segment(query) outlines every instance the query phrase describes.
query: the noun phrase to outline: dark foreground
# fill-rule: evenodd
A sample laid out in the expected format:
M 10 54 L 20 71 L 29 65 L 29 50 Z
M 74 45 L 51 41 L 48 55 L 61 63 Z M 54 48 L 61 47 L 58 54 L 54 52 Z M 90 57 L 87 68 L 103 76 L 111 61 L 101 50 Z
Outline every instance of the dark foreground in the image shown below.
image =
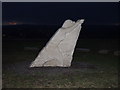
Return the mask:
M 72 66 L 67 68 L 53 67 L 32 68 L 29 68 L 30 63 L 33 61 L 39 52 L 45 44 L 46 43 L 42 41 L 44 40 L 36 41 L 26 40 L 22 41 L 18 40 L 17 41 L 13 40 L 15 41 L 3 41 L 3 88 L 117 88 L 118 86 L 118 57 L 113 54 L 114 51 L 118 50 L 117 41 L 115 40 L 81 40 L 81 43 L 78 42 L 77 46 L 75 47 L 80 48 L 88 48 L 91 50 L 86 52 L 77 50 L 76 48 L 73 58 Z M 109 52 L 105 54 L 106 53 L 98 53 L 98 50 L 102 50 L 100 49 L 105 49 L 109 50 Z

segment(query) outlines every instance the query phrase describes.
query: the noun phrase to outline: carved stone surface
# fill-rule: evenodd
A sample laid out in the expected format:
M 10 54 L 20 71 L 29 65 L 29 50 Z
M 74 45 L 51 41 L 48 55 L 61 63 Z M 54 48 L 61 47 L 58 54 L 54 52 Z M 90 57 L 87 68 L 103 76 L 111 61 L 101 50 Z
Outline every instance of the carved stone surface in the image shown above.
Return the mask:
M 81 24 L 85 21 L 82 19 L 80 20 L 79 20 L 76 22 L 70 20 L 66 20 L 61 28 L 60 27 L 57 31 L 49 41 L 46 45 L 41 51 L 35 60 L 35 62 L 34 60 L 30 66 L 31 67 L 45 67 L 50 66 L 54 67 L 56 66 L 63 67 L 67 67 L 71 66 L 71 63 L 74 50 L 81 28 Z

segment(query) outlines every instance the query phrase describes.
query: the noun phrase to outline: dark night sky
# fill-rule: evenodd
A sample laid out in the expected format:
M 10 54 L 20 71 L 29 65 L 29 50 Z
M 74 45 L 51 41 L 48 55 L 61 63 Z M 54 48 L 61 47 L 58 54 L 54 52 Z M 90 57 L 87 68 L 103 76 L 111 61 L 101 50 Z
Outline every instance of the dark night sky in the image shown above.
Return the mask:
M 3 13 L 3 23 L 10 22 L 14 21 L 17 22 L 28 24 L 57 24 L 59 25 L 63 23 L 65 21 L 63 20 L 70 19 L 75 20 L 83 18 L 85 19 L 85 23 L 88 24 L 98 24 L 102 25 L 111 24 L 116 24 L 120 23 L 118 21 L 118 3 L 112 2 L 107 3 L 109 2 L 99 3 L 87 3 L 89 2 L 81 3 L 64 3 L 66 2 L 62 3 L 43 3 L 39 2 L 35 3 L 25 2 L 20 3 L 20 2 L 15 3 L 5 2 L 1 5 L 3 5 L 3 9 L 2 7 Z

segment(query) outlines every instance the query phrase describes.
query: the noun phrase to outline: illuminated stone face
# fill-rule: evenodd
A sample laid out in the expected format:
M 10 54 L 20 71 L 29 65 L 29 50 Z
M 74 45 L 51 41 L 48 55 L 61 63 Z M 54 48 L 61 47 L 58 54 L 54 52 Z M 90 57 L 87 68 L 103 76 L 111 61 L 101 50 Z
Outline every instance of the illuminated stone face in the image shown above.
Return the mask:
M 56 66 L 63 67 L 70 67 L 71 65 L 72 58 L 74 50 L 81 28 L 81 24 L 85 21 L 82 19 L 75 22 L 70 20 L 66 20 L 61 28 L 58 29 L 58 30 L 49 41 L 46 45 L 41 51 L 34 61 L 32 63 L 30 66 L 31 67 L 45 67 L 49 66 L 56 67 Z

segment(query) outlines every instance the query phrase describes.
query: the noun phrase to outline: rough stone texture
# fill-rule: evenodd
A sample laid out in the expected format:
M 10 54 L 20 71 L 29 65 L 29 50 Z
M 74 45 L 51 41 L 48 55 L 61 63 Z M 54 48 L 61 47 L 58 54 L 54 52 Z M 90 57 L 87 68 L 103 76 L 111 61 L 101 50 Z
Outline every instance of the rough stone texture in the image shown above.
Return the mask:
M 80 20 L 78 20 L 75 24 L 75 22 L 70 20 L 66 20 L 61 28 L 58 29 L 58 30 L 49 41 L 46 45 L 41 51 L 35 60 L 35 62 L 34 60 L 30 66 L 31 67 L 45 67 L 50 66 L 54 67 L 56 66 L 63 67 L 67 67 L 71 66 L 72 57 L 76 43 L 81 29 L 81 24 L 85 21 L 82 19 Z

